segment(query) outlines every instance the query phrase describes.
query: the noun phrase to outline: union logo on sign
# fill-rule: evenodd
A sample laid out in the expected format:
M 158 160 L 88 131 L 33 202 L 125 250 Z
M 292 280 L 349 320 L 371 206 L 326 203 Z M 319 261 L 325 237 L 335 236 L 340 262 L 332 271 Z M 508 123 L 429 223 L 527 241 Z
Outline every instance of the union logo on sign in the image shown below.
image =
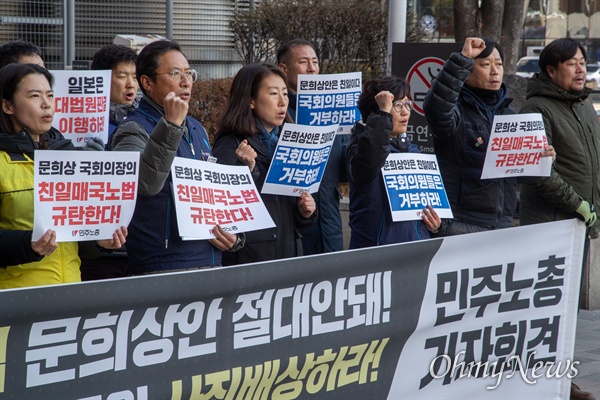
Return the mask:
M 444 64 L 444 60 L 436 57 L 427 57 L 416 62 L 409 70 L 407 77 L 407 81 L 410 85 L 411 90 L 410 95 L 414 102 L 414 110 L 421 115 L 424 116 L 423 105 L 424 98 L 431 86 L 431 82 L 441 70 Z

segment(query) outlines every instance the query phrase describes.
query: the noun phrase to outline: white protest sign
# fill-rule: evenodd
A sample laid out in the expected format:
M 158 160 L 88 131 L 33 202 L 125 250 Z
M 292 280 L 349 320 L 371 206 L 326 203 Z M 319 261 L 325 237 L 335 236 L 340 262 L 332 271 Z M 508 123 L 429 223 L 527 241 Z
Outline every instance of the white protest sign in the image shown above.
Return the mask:
M 215 238 L 213 231 L 215 225 L 220 225 L 226 232 L 237 233 L 258 230 L 275 226 L 257 190 L 248 167 L 244 166 L 229 166 L 198 160 L 176 157 L 171 168 L 171 172 L 173 179 L 173 192 L 176 210 L 178 227 L 180 236 L 186 240 L 210 239 Z
M 86 142 L 93 137 L 100 137 L 106 143 L 108 139 L 111 77 L 111 70 L 72 71 L 54 70 L 51 72 L 55 79 L 54 89 L 55 103 L 55 112 L 53 124 L 67 139 L 71 139 L 76 147 L 84 147 Z
M 441 218 L 453 218 L 449 202 L 445 191 L 435 155 L 415 153 L 393 153 L 388 156 L 382 169 L 382 173 L 393 221 L 399 221 L 418 220 L 422 218 L 422 210 L 429 205 L 433 207 Z
M 49 229 L 55 230 L 58 242 L 111 239 L 115 230 L 123 225 L 127 226 L 130 222 L 134 212 L 137 195 L 139 163 L 139 153 L 135 152 L 56 151 L 47 150 L 35 150 L 34 192 L 34 218 L 33 241 L 37 240 Z
M 548 145 L 542 117 L 538 112 L 530 114 L 504 115 L 495 115 L 490 138 L 487 148 L 481 179 L 501 178 L 521 176 L 550 176 L 552 162 L 551 157 L 542 157 L 541 154 Z
M 293 124 L 285 124 L 282 129 L 277 146 L 262 189 L 261 193 L 278 194 L 289 196 L 299 196 L 305 192 L 314 193 L 318 191 L 320 184 L 338 127 L 337 125 L 327 126 L 312 126 Z
M 362 72 L 353 72 L 351 73 L 320 75 L 298 75 L 296 116 L 295 121 L 299 124 L 319 126 L 339 124 L 337 134 L 349 134 L 355 122 L 362 117 L 357 105 L 362 89 Z

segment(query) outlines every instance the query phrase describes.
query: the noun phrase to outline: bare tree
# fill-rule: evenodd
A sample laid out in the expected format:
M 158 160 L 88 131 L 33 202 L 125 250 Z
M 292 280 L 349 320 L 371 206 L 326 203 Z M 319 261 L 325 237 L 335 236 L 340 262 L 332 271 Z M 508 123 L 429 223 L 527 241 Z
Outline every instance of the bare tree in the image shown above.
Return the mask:
M 514 73 L 518 55 L 519 43 L 522 34 L 525 11 L 528 1 L 516 0 L 483 0 L 479 8 L 479 0 L 456 0 L 454 5 L 455 17 L 455 37 L 457 42 L 462 42 L 469 36 L 484 37 L 498 40 L 506 50 L 505 65 L 505 72 L 509 74 Z

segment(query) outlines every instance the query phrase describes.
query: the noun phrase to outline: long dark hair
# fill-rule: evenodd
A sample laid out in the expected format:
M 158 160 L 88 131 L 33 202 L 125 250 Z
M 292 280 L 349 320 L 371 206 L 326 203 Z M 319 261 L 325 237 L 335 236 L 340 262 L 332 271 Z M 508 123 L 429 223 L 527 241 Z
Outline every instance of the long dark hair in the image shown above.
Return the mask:
M 52 88 L 54 81 L 53 76 L 44 68 L 34 64 L 18 64 L 12 63 L 0 69 L 0 98 L 2 102 L 7 101 L 12 103 L 14 100 L 14 96 L 24 78 L 29 75 L 34 74 L 43 74 Z M 0 113 L 0 131 L 9 134 L 17 134 L 12 122 L 11 116 L 5 113 L 3 107 Z
M 234 134 L 242 136 L 253 136 L 259 133 L 259 128 L 254 115 L 251 109 L 251 100 L 256 98 L 260 87 L 264 79 L 271 75 L 276 75 L 282 77 L 284 84 L 286 81 L 286 76 L 280 69 L 270 64 L 264 63 L 252 63 L 241 68 L 235 76 L 230 89 L 228 102 L 220 119 L 219 128 L 222 132 L 229 134 Z M 285 122 L 292 122 L 291 118 L 286 114 Z

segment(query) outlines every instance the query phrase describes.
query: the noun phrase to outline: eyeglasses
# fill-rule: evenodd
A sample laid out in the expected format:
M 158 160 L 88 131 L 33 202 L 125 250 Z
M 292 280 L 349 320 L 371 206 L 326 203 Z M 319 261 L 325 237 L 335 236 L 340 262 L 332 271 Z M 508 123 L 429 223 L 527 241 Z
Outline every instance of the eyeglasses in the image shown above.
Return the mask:
M 198 74 L 196 70 L 191 69 L 184 72 L 183 72 L 179 70 L 174 70 L 170 72 L 160 73 L 156 73 L 153 75 L 170 75 L 174 82 L 179 83 L 183 80 L 184 76 L 193 83 L 197 81 L 198 77 Z
M 412 100 L 408 100 L 405 102 L 399 101 L 393 102 L 393 106 L 396 112 L 401 113 L 404 107 L 407 111 L 411 111 L 414 105 L 414 101 Z

